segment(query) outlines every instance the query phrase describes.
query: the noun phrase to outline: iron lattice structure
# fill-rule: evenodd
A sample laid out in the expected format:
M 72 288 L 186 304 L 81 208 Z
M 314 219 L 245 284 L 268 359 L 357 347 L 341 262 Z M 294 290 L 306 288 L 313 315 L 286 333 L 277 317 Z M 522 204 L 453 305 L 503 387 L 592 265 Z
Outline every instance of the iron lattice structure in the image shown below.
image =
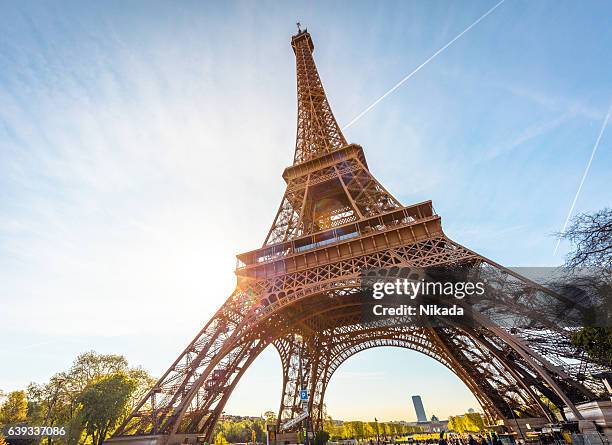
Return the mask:
M 520 416 L 556 420 L 554 411 L 567 406 L 580 419 L 575 404 L 594 399 L 598 387 L 588 376 L 599 368 L 571 345 L 568 332 L 546 319 L 542 301 L 551 298 L 551 292 L 447 238 L 442 229 L 440 216 L 435 213 L 431 201 L 403 207 L 371 174 L 361 146 L 347 143 L 332 113 L 312 56 L 314 45 L 308 32 L 301 31 L 291 39 L 296 58 L 298 107 L 297 134 L 294 163 L 282 173 L 288 187 L 262 248 L 238 255 L 237 284 L 235 291 L 195 337 L 116 432 L 112 440 L 135 438 L 163 443 L 189 442 L 197 436 L 208 441 L 227 401 L 240 378 L 264 348 L 272 344 L 279 352 L 283 368 L 283 384 L 278 424 L 294 417 L 302 411 L 299 395 L 300 386 L 309 388 L 308 406 L 315 429 L 322 427 L 324 395 L 335 370 L 352 355 L 369 348 L 391 346 L 413 349 L 431 357 L 448 367 L 475 395 L 491 423 Z M 455 326 L 435 327 L 404 326 L 386 321 L 363 323 L 361 318 L 360 271 L 373 268 L 426 267 L 442 265 L 466 265 L 494 278 L 498 295 L 506 298 L 518 313 L 538 316 L 540 328 L 516 316 L 472 328 Z M 483 309 L 481 317 L 494 316 Z

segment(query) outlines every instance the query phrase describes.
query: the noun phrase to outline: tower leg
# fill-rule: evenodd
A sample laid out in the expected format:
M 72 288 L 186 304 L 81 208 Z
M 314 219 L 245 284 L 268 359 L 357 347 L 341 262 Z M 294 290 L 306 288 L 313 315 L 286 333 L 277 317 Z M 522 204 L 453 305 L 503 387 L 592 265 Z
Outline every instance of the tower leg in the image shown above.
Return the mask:
M 322 382 L 320 374 L 325 365 L 324 357 L 327 355 L 321 341 L 321 336 L 315 334 L 311 336 L 300 337 L 290 334 L 273 342 L 279 352 L 283 369 L 283 386 L 277 424 L 279 431 L 284 423 L 294 418 L 303 411 L 304 404 L 300 399 L 300 390 L 305 389 L 308 393 L 308 400 L 305 404 L 310 414 L 308 420 L 315 429 L 320 428 L 322 419 Z

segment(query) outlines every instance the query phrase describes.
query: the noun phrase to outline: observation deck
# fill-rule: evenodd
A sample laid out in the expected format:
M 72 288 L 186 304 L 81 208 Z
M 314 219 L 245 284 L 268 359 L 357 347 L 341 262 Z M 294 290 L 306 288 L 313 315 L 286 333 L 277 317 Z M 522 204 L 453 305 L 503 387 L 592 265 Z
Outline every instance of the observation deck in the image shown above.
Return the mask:
M 438 234 L 442 235 L 441 219 L 435 212 L 431 200 L 413 205 L 394 209 L 388 212 L 338 227 L 325 230 L 237 255 L 236 275 L 240 278 L 262 279 L 285 273 L 297 271 L 339 260 L 396 246 L 411 244 Z

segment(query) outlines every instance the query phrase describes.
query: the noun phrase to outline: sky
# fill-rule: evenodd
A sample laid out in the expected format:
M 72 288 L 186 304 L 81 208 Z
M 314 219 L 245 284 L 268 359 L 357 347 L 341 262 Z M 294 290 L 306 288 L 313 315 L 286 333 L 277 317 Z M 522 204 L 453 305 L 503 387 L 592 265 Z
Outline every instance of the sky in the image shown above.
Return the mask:
M 15 390 L 67 369 L 78 354 L 89 350 L 126 355 L 130 363 L 159 377 L 233 290 L 235 255 L 261 246 L 284 191 L 281 171 L 292 162 L 296 122 L 295 67 L 290 42 L 297 20 L 309 28 L 315 44 L 314 56 L 337 120 L 342 127 L 493 6 L 492 0 L 450 1 L 411 0 L 395 2 L 152 2 L 3 1 L 0 6 L 0 313 L 0 390 Z M 344 132 L 348 141 L 363 145 L 371 172 L 405 205 L 431 199 L 449 237 L 505 266 L 551 266 L 561 264 L 569 247 L 564 241 L 554 256 L 555 234 L 563 225 L 612 99 L 611 3 L 606 1 L 507 0 Z M 385 348 L 361 352 L 339 367 L 326 394 L 327 411 L 337 419 L 417 420 L 409 396 L 421 394 L 427 413 L 443 418 L 479 406 L 467 389 L 446 367 L 413 351 Z M 226 406 L 226 413 L 253 415 L 278 408 L 281 385 L 280 359 L 270 348 L 253 363 Z M 591 212 L 611 205 L 612 133 L 604 132 L 573 213 Z

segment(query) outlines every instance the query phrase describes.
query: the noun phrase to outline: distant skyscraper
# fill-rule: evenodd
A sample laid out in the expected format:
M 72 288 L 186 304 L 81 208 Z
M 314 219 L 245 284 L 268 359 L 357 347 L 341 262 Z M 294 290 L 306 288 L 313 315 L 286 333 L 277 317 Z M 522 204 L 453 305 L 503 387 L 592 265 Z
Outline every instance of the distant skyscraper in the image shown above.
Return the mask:
M 412 396 L 412 399 L 417 416 L 417 422 L 428 422 L 427 416 L 426 416 L 422 401 L 420 396 L 418 395 L 414 395 L 416 396 Z

